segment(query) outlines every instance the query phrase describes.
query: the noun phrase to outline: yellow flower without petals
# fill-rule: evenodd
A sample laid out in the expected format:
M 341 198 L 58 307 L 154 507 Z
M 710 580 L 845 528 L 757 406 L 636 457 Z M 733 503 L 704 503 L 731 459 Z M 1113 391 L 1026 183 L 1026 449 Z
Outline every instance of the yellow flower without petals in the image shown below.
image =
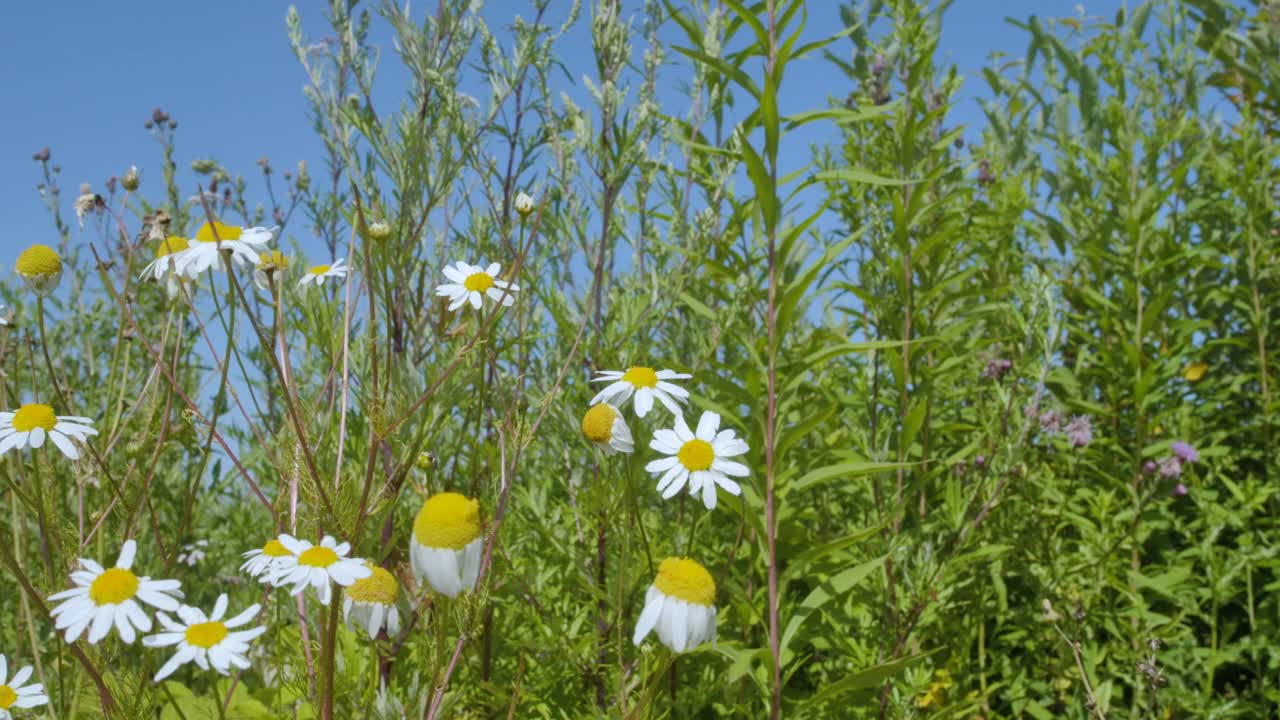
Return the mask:
M 1183 374 L 1184 378 L 1190 382 L 1196 382 L 1202 379 L 1208 370 L 1208 364 L 1203 362 L 1194 362 L 1186 367 Z

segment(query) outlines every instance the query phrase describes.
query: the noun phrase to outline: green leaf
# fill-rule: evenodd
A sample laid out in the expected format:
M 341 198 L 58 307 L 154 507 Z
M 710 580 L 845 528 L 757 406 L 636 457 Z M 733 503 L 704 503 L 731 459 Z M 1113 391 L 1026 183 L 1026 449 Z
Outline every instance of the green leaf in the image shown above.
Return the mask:
M 937 650 L 911 656 L 868 668 L 854 673 L 819 690 L 811 699 L 812 703 L 832 702 L 852 692 L 878 687 L 890 678 L 894 677 L 908 667 L 933 654 Z
M 790 653 L 790 645 L 800 628 L 811 615 L 834 599 L 846 597 L 851 589 L 873 572 L 879 569 L 885 560 L 885 555 L 845 570 L 833 576 L 811 591 L 791 615 L 783 632 L 780 644 L 783 656 L 783 663 L 787 664 Z
M 915 184 L 921 181 L 883 177 L 864 170 L 853 168 L 845 168 L 821 172 L 816 176 L 821 180 L 832 180 L 863 184 L 883 186 L 903 186 Z
M 851 480 L 858 477 L 910 467 L 913 463 L 874 462 L 866 461 L 849 461 L 826 466 L 809 472 L 785 488 L 789 492 L 803 492 L 817 485 L 838 479 Z

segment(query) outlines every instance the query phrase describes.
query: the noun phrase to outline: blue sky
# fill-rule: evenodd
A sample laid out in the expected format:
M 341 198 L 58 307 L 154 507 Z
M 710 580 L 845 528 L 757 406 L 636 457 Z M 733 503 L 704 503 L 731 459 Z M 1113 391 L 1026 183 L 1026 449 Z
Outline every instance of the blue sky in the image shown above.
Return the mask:
M 161 107 L 178 121 L 178 165 L 185 170 L 196 157 L 214 157 L 231 170 L 256 180 L 255 160 L 268 156 L 279 172 L 307 159 L 314 177 L 321 167 L 321 147 L 308 122 L 302 88 L 306 79 L 289 46 L 284 23 L 289 3 L 260 0 L 173 3 L 160 0 L 135 0 L 125 3 L 28 2 L 11 4 L 0 27 L 0 83 L 8 109 L 0 118 L 0 251 L 17 250 L 31 243 L 57 240 L 35 188 L 41 177 L 31 154 L 48 145 L 61 168 L 65 201 L 68 205 L 81 181 L 100 189 L 106 178 L 136 163 L 154 192 L 159 175 L 159 145 L 142 126 L 154 107 Z M 1061 0 L 956 0 L 945 18 L 942 55 L 958 65 L 967 80 L 954 119 L 974 125 L 982 119 L 976 102 L 985 85 L 979 74 L 992 51 L 1022 54 L 1026 37 L 1003 20 L 1008 15 L 1066 16 L 1076 14 L 1078 3 Z M 848 80 L 817 57 L 790 68 L 785 113 L 822 106 L 828 95 L 848 92 Z M 584 17 L 573 35 L 561 46 L 565 65 L 576 73 L 561 89 L 580 98 L 582 72 L 594 72 Z M 398 104 L 406 80 L 391 49 L 385 48 L 380 73 L 381 108 Z M 815 37 L 839 27 L 836 1 L 814 0 L 810 4 L 810 34 Z M 528 3 L 518 0 L 489 1 L 484 12 L 492 27 L 504 26 L 514 14 L 531 15 Z M 322 2 L 297 3 L 309 33 L 316 38 L 325 33 Z M 1083 2 L 1087 14 L 1112 17 L 1121 1 Z M 554 0 L 549 19 L 560 22 L 569 3 Z M 186 172 L 184 194 L 195 193 L 195 177 Z M 624 0 L 624 12 L 639 12 L 639 0 Z M 429 3 L 413 3 L 419 16 Z M 0 266 L 6 266 L 10 252 L 2 252 Z M 307 237 L 295 237 L 306 247 L 312 247 Z M 304 232 L 303 224 L 294 223 L 290 230 Z

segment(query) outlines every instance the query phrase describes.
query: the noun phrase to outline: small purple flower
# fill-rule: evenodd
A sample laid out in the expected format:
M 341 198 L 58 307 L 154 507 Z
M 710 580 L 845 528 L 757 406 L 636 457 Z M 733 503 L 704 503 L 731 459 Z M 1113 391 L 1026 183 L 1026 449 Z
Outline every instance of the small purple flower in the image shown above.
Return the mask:
M 1157 464 L 1153 461 L 1149 460 L 1144 463 L 1142 467 L 1142 471 L 1144 475 L 1150 475 L 1156 472 L 1157 468 Z
M 1179 483 L 1175 485 L 1171 493 L 1176 497 L 1183 497 L 1188 495 L 1189 491 L 1186 485 Z
M 1012 369 L 1012 361 L 1005 359 L 992 359 L 987 361 L 986 365 L 982 373 L 983 378 L 999 381 Z
M 1158 464 L 1158 469 L 1161 477 L 1167 479 L 1175 479 L 1180 477 L 1182 473 L 1183 460 L 1175 456 L 1168 456 L 1160 460 Z
M 1087 416 L 1079 415 L 1073 418 L 1064 428 L 1064 432 L 1073 447 L 1083 447 L 1089 445 L 1093 438 L 1093 432 L 1089 418 Z
M 976 469 L 980 470 L 984 469 L 986 465 L 986 461 L 985 456 L 981 455 L 977 455 L 974 459 L 974 465 Z
M 1191 463 L 1198 462 L 1199 458 L 1199 453 L 1194 447 L 1187 443 L 1182 441 L 1177 441 L 1171 444 L 1171 449 L 1176 456 L 1187 463 Z
M 1062 430 L 1063 418 L 1060 412 L 1055 409 L 1049 409 L 1040 414 L 1039 418 L 1039 422 L 1041 430 L 1047 433 L 1056 434 Z

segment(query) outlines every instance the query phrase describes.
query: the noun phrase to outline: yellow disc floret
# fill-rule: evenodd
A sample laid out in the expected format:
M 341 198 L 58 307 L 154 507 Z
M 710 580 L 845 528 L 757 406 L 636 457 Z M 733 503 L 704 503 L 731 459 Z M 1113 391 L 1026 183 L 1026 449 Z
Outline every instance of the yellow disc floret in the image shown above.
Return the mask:
M 274 250 L 260 255 L 257 268 L 264 271 L 273 270 L 283 270 L 288 268 L 289 264 L 288 258 L 279 250 Z
M 331 270 L 331 265 L 316 265 L 318 266 L 311 267 L 308 271 L 309 274 L 317 276 L 323 275 Z
M 121 568 L 110 568 L 101 573 L 90 585 L 89 596 L 95 605 L 99 606 L 119 604 L 136 596 L 140 583 L 139 579 L 129 570 Z
M 158 244 L 155 254 L 157 259 L 188 249 L 191 245 L 187 239 L 180 236 L 170 235 Z
M 262 554 L 269 557 L 284 557 L 293 554 L 277 539 L 270 539 L 264 546 L 262 550 Z
M 196 240 L 202 242 L 231 241 L 240 239 L 242 228 L 238 226 L 228 225 L 214 220 L 212 228 L 208 222 L 204 223 L 196 234 Z
M 688 558 L 668 557 L 661 562 L 654 584 L 663 594 L 702 606 L 710 606 L 714 604 L 715 592 L 715 584 L 709 572 L 700 563 Z
M 494 280 L 489 274 L 482 272 L 478 272 L 470 275 L 464 280 L 464 286 L 468 291 L 484 293 L 494 285 Z
M 684 443 L 678 452 L 678 460 L 688 471 L 702 471 L 710 469 L 715 459 L 715 454 L 711 444 L 703 440 L 696 438 Z
M 20 254 L 15 265 L 16 271 L 21 275 L 27 277 L 45 277 L 55 275 L 62 271 L 62 261 L 56 252 L 48 246 L 36 243 Z
M 656 387 L 658 380 L 656 372 L 652 368 L 646 367 L 631 367 L 623 375 L 622 380 L 629 383 L 637 388 L 651 388 Z
M 43 404 L 28 403 L 23 405 L 19 410 L 15 412 L 12 421 L 13 428 L 20 432 L 28 432 L 36 428 L 41 428 L 47 432 L 53 430 L 57 422 L 55 414 L 51 406 Z
M 335 551 L 329 548 L 321 546 L 314 546 L 301 553 L 298 557 L 298 564 L 314 567 L 323 568 L 328 567 L 339 561 L 339 557 Z
M 372 572 L 370 576 L 358 580 L 346 589 L 346 595 L 356 602 L 375 603 L 390 605 L 396 601 L 399 591 L 398 585 L 393 575 L 386 569 L 366 563 Z
M 213 621 L 190 625 L 185 632 L 185 640 L 190 645 L 205 649 L 213 648 L 228 636 L 228 630 L 224 622 Z
M 9 685 L 0 685 L 0 710 L 6 710 L 15 704 L 17 700 L 17 694 Z
M 458 493 L 446 492 L 429 497 L 414 521 L 414 537 L 419 544 L 427 547 L 461 550 L 480 536 L 479 503 Z
M 613 426 L 618 414 L 609 404 L 600 403 L 591 407 L 584 416 L 582 420 L 582 431 L 589 440 L 595 443 L 606 443 L 612 438 Z

